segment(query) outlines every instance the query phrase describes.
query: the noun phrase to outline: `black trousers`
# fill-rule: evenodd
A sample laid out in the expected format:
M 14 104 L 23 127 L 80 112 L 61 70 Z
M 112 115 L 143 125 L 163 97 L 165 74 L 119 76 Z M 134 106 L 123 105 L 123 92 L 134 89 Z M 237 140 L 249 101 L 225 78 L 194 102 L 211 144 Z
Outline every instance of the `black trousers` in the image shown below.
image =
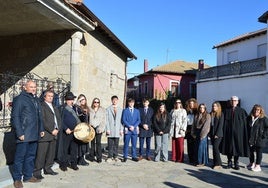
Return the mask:
M 263 148 L 261 147 L 254 146 L 250 146 L 250 163 L 254 163 L 255 158 L 254 155 L 255 150 L 256 152 L 256 165 L 260 165 L 262 160 L 262 152 Z
M 39 142 L 38 145 L 37 153 L 35 161 L 35 167 L 34 174 L 37 175 L 41 175 L 41 171 L 43 168 L 45 172 L 47 172 L 51 171 L 51 167 L 53 166 L 54 162 L 56 146 L 56 140 L 52 140 L 52 141 L 43 142 Z
M 217 139 L 213 138 L 211 139 L 213 148 L 213 160 L 214 166 L 221 166 L 222 164 L 221 158 L 220 155 L 219 146 L 221 142 L 222 138 L 221 137 L 219 138 L 215 138 Z
M 119 142 L 119 138 L 113 137 L 108 137 L 108 158 L 113 158 L 111 157 L 116 158 L 118 155 L 118 150 Z
M 195 154 L 195 140 L 190 134 L 187 138 L 187 150 L 189 161 L 189 163 L 195 163 L 197 162 L 197 158 Z
M 233 155 L 228 154 L 227 157 L 228 161 L 229 162 L 227 163 L 232 162 L 232 157 Z M 234 156 L 234 162 L 235 164 L 238 163 L 239 157 L 240 156 Z
M 61 160 L 61 166 L 66 167 L 67 167 L 70 162 L 71 164 L 72 165 L 77 165 L 77 164 L 78 146 L 77 141 L 74 136 L 73 133 L 68 135 L 69 134 L 63 133 L 62 137 L 63 141 L 63 156 Z M 69 155 L 70 157 L 70 158 L 68 157 Z
M 90 155 L 90 159 L 92 159 L 93 160 L 96 155 L 97 161 L 103 160 L 102 159 L 102 152 L 101 141 L 102 133 L 96 133 L 95 137 L 94 138 L 91 142 Z

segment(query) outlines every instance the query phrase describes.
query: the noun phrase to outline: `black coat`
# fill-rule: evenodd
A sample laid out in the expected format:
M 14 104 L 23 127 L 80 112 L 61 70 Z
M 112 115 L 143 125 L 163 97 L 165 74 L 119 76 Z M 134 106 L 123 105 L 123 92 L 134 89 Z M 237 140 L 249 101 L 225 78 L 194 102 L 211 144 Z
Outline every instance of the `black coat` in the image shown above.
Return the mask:
M 214 119 L 213 126 L 211 126 L 210 133 L 210 137 L 213 138 L 216 136 L 219 137 L 223 137 L 223 132 L 224 118 L 224 114 L 222 113 L 223 114 L 219 117 L 214 117 Z
M 144 108 L 140 108 L 139 110 L 140 112 L 141 122 L 139 126 L 139 137 L 151 137 L 153 136 L 152 125 L 153 118 L 154 112 L 152 108 L 150 107 L 149 107 L 146 114 L 145 115 Z M 143 124 L 147 124 L 149 129 L 150 130 L 146 130 L 143 128 Z
M 170 132 L 171 124 L 171 117 L 169 113 L 167 113 L 166 121 L 165 122 L 163 118 L 160 118 L 159 121 L 156 117 L 156 114 L 153 118 L 153 130 L 156 136 L 157 135 L 161 135 L 158 133 L 162 131 L 165 135 L 166 134 Z
M 234 117 L 232 114 L 232 108 L 228 108 L 225 112 L 225 117 L 223 129 L 223 137 L 222 142 L 220 147 L 221 151 L 222 154 L 227 155 L 233 156 L 248 157 L 249 153 L 248 137 L 247 126 L 247 114 L 245 110 L 239 107 L 236 107 L 234 113 Z
M 249 140 L 249 144 L 250 146 L 265 147 L 266 142 L 268 137 L 268 118 L 264 117 L 262 118 L 258 118 L 254 123 L 252 127 L 252 118 L 250 115 L 248 118 L 248 126 Z

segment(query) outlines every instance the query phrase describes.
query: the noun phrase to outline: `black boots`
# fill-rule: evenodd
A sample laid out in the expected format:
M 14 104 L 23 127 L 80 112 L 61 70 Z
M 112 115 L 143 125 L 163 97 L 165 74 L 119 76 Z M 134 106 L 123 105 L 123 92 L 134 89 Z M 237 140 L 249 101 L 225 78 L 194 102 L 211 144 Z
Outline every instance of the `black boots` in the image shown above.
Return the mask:
M 84 157 L 79 157 L 78 161 L 78 165 L 87 166 L 89 165 L 89 163 L 85 161 Z
M 228 169 L 232 168 L 232 161 L 229 161 L 228 159 L 227 168 Z

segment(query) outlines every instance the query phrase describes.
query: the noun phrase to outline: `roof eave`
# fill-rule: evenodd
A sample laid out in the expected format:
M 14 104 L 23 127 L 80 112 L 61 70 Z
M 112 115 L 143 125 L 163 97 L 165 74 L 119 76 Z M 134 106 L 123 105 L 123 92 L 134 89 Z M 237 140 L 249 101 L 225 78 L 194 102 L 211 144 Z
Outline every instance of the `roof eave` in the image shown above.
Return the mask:
M 268 17 L 268 11 L 266 11 L 263 15 L 258 18 L 258 21 L 262 23 L 267 23 Z
M 98 29 L 105 33 L 105 35 L 106 35 L 119 46 L 121 50 L 123 50 L 126 55 L 127 55 L 130 60 L 134 59 L 136 60 L 137 58 L 118 38 L 101 20 L 91 11 L 83 4 L 79 5 L 73 5 L 79 12 L 91 20 L 95 23 L 97 23 L 97 25 L 96 29 Z
M 74 11 L 75 10 L 70 8 L 71 6 L 70 4 L 65 2 L 66 1 L 52 0 L 36 0 L 36 1 L 57 14 L 64 19 L 73 25 L 80 30 L 84 32 L 88 32 L 94 30 L 95 30 L 96 25 L 91 21 L 84 17 L 78 14 Z
M 211 48 L 213 49 L 221 47 L 230 45 L 231 44 L 232 44 L 245 40 L 261 35 L 265 34 L 267 33 L 267 29 L 266 28 L 262 28 L 264 29 L 261 29 L 257 31 L 248 33 L 248 34 L 241 35 L 237 37 L 236 37 L 233 39 L 227 41 L 214 46 Z

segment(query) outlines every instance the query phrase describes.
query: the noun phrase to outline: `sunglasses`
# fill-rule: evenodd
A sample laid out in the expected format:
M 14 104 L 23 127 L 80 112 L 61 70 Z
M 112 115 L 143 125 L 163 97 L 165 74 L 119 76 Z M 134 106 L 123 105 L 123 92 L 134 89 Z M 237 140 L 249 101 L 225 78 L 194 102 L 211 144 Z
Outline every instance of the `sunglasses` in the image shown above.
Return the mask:
M 94 101 L 94 103 L 101 103 L 98 101 Z

